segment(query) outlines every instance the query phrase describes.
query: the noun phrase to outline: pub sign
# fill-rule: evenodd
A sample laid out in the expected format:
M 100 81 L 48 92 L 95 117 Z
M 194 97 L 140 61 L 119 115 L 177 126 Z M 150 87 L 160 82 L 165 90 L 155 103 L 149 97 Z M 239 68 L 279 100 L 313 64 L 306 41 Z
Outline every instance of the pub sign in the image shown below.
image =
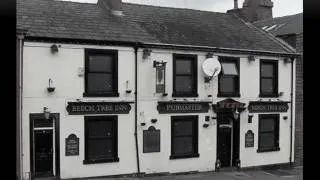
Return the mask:
M 75 115 L 94 114 L 127 114 L 130 112 L 131 108 L 130 103 L 134 103 L 132 102 L 68 102 L 68 104 L 66 108 L 69 115 Z
M 288 102 L 271 102 L 255 101 L 251 101 L 250 103 L 249 101 L 248 111 L 251 113 L 268 112 L 287 112 L 289 107 L 288 106 Z
M 157 109 L 160 114 L 175 113 L 207 113 L 209 109 L 209 103 L 212 103 L 203 101 L 199 102 L 193 102 L 181 101 L 183 102 L 175 101 L 159 101 L 158 104 Z

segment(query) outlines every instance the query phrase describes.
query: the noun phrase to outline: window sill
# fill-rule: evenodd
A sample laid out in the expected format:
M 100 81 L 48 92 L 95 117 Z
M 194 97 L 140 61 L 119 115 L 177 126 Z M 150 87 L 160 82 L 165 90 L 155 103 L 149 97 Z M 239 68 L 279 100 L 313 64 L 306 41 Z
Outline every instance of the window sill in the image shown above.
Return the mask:
M 271 98 L 274 97 L 272 98 L 277 98 L 280 96 L 277 94 L 259 94 L 259 97 L 266 98 Z
M 241 97 L 240 93 L 230 94 L 223 93 L 219 93 L 218 92 L 217 97 L 231 97 L 229 98 L 234 97 Z
M 119 162 L 119 158 L 117 157 L 118 158 L 110 159 L 106 159 L 92 160 L 83 160 L 83 164 L 95 164 L 99 163 L 114 162 Z
M 257 151 L 258 153 L 265 152 L 280 151 L 280 147 L 276 147 L 272 148 L 268 148 L 262 149 L 257 149 Z
M 199 96 L 198 93 L 174 93 L 173 92 L 172 97 L 198 97 Z
M 170 159 L 179 159 L 190 158 L 199 157 L 199 153 L 195 153 L 197 154 L 183 155 L 172 155 L 171 154 Z
M 117 92 L 103 93 L 85 93 L 87 92 L 83 93 L 83 97 L 119 97 L 119 93 Z

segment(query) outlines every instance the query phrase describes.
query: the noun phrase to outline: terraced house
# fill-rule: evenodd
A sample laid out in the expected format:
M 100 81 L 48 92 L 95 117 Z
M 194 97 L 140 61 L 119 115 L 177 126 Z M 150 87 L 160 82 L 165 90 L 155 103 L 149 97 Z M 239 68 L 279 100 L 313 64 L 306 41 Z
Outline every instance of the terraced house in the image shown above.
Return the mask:
M 17 97 L 17 177 L 21 180 L 48 177 L 63 179 L 131 174 L 173 173 L 195 171 L 212 171 L 228 167 L 245 168 L 278 164 L 290 164 L 294 162 L 295 94 L 295 73 L 296 60 L 300 55 L 288 44 L 245 21 L 233 13 L 223 13 L 177 8 L 161 7 L 124 3 L 119 0 L 99 0 L 95 3 L 84 3 L 56 0 L 17 0 L 17 68 L 18 72 Z
M 295 90 L 296 96 L 296 122 L 295 135 L 296 139 L 295 144 L 295 165 L 303 165 L 303 55 L 302 57 L 303 51 L 303 13 L 299 13 L 294 15 L 293 15 L 274 18 L 270 19 L 266 19 L 254 22 L 254 25 L 277 37 L 282 39 L 295 48 L 298 53 L 301 53 L 301 57 L 297 58 L 296 63 L 296 92 Z

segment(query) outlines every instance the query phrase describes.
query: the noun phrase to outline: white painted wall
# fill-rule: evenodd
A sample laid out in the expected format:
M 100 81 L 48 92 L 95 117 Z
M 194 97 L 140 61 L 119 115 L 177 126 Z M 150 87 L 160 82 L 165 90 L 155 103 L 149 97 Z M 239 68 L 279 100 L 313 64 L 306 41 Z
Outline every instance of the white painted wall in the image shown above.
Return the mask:
M 142 59 L 141 51 L 139 52 L 138 69 L 138 113 L 143 112 L 144 116 L 139 116 L 140 122 L 147 122 L 146 126 L 140 127 L 139 136 L 142 140 L 142 130 L 147 129 L 150 125 L 154 125 L 149 121 L 153 118 L 158 118 L 158 123 L 154 126 L 158 129 L 161 129 L 161 153 L 153 153 L 141 154 L 141 168 L 143 172 L 151 173 L 162 172 L 204 171 L 214 170 L 214 166 L 216 158 L 216 123 L 211 120 L 209 128 L 203 128 L 204 119 L 206 115 L 217 117 L 211 108 L 209 113 L 200 114 L 199 119 L 199 151 L 200 157 L 187 159 L 171 160 L 169 158 L 171 151 L 171 114 L 159 114 L 156 109 L 157 101 L 166 100 L 181 100 L 185 99 L 193 101 L 195 99 L 198 101 L 205 100 L 211 100 L 214 104 L 226 98 L 217 98 L 218 88 L 218 78 L 214 77 L 209 84 L 204 83 L 204 76 L 201 65 L 205 59 L 206 53 L 202 52 L 179 51 L 167 50 L 153 49 L 151 55 L 148 59 Z M 252 62 L 248 61 L 247 55 L 233 55 L 220 53 L 216 53 L 217 56 L 231 56 L 240 57 L 240 98 L 232 98 L 237 101 L 244 102 L 248 107 L 249 101 L 257 101 L 261 99 L 264 101 L 277 101 L 277 99 L 284 101 L 290 101 L 291 83 L 291 63 L 284 63 L 283 58 L 273 57 L 256 56 L 256 60 Z M 290 146 L 290 131 L 291 105 L 289 102 L 289 110 L 285 113 L 280 113 L 280 151 L 257 153 L 258 143 L 258 113 L 254 113 L 253 121 L 250 125 L 247 120 L 249 114 L 247 110 L 241 113 L 240 118 L 240 151 L 241 167 L 257 166 L 270 164 L 285 163 L 289 162 Z M 173 53 L 184 54 L 198 54 L 198 89 L 199 97 L 195 98 L 181 98 L 172 97 L 172 92 L 173 86 L 172 79 L 173 69 L 172 67 Z M 284 92 L 284 96 L 277 98 L 259 98 L 260 59 L 278 60 L 279 78 L 279 92 Z M 153 67 L 154 60 L 167 62 L 166 77 L 166 87 L 167 97 L 161 97 L 161 94 L 155 94 L 155 70 Z M 255 144 L 253 148 L 245 148 L 245 134 L 248 130 L 252 130 L 255 135 Z M 288 120 L 283 120 L 282 116 L 288 116 Z M 213 98 L 207 98 L 209 94 L 213 95 Z M 178 114 L 181 115 L 189 115 L 187 114 Z M 143 151 L 141 146 L 140 152 Z
M 66 106 L 68 101 L 75 101 L 80 98 L 83 101 L 118 101 L 123 100 L 130 101 L 134 101 L 134 97 L 133 93 L 128 95 L 125 93 L 126 87 L 126 81 L 129 80 L 132 92 L 134 92 L 134 52 L 132 48 L 107 47 L 103 46 L 94 46 L 72 45 L 62 44 L 57 54 L 52 55 L 50 51 L 50 44 L 44 43 L 25 43 L 24 50 L 24 106 L 23 112 L 24 148 L 24 173 L 30 172 L 30 160 L 29 113 L 42 113 L 44 107 L 48 107 L 52 113 L 60 113 L 60 154 L 61 178 L 71 178 L 97 176 L 101 176 L 130 173 L 136 173 L 136 165 L 134 137 L 134 104 L 131 104 L 131 110 L 129 114 L 118 115 L 118 154 L 120 161 L 112 163 L 89 164 L 83 165 L 84 155 L 84 115 L 69 115 L 66 111 Z M 120 97 L 100 98 L 83 98 L 82 94 L 84 91 L 84 76 L 78 77 L 78 67 L 84 68 L 84 48 L 118 49 L 119 56 L 118 60 L 119 72 L 118 86 Z M 80 143 L 79 156 L 65 156 L 65 139 L 70 133 L 75 133 L 80 139 Z M 46 89 L 48 85 L 48 78 L 53 79 L 53 84 L 56 88 L 53 94 L 48 94 Z
M 118 146 L 119 162 L 84 165 L 84 117 L 80 115 L 68 115 L 66 111 L 66 102 L 78 99 L 85 101 L 118 101 L 123 100 L 134 101 L 134 48 L 62 44 L 57 54 L 51 55 L 49 43 L 38 43 L 26 42 L 24 48 L 24 62 L 23 121 L 24 163 L 23 170 L 25 174 L 30 171 L 29 113 L 42 113 L 43 107 L 48 107 L 54 113 L 60 113 L 60 154 L 61 178 L 72 178 L 137 173 L 134 134 L 134 107 L 132 103 L 130 114 L 119 115 L 118 122 L 118 131 L 119 139 Z M 138 135 L 141 172 L 149 173 L 199 171 L 211 171 L 215 169 L 216 151 L 216 122 L 211 119 L 209 128 L 202 128 L 206 116 L 216 116 L 211 107 L 208 113 L 195 114 L 183 114 L 186 115 L 199 115 L 199 151 L 200 157 L 194 158 L 170 160 L 171 146 L 171 115 L 184 115 L 182 114 L 159 114 L 157 110 L 157 101 L 164 100 L 172 100 L 172 53 L 198 54 L 198 98 L 174 98 L 178 100 L 186 99 L 190 100 L 218 102 L 226 98 L 217 98 L 217 77 L 214 77 L 210 83 L 205 84 L 201 66 L 207 53 L 201 52 L 180 51 L 152 49 L 151 56 L 146 59 L 142 59 L 142 49 L 138 50 Z M 83 98 L 84 86 L 84 76 L 78 77 L 78 67 L 84 68 L 84 48 L 119 49 L 119 76 L 118 85 L 120 97 L 102 98 Z M 241 166 L 244 167 L 289 162 L 290 132 L 290 108 L 287 113 L 280 113 L 280 151 L 273 152 L 257 153 L 258 133 L 258 114 L 254 114 L 252 124 L 247 124 L 248 112 L 244 111 L 240 117 L 240 150 Z M 278 59 L 280 58 L 259 57 L 253 62 L 249 62 L 246 55 L 231 55 L 240 57 L 240 89 L 241 97 L 234 100 L 246 103 L 259 100 L 259 59 Z M 151 124 L 161 131 L 161 151 L 156 153 L 143 153 L 143 144 L 142 134 Z M 278 99 L 286 101 L 290 101 L 291 66 L 280 59 L 279 66 L 279 92 L 284 91 L 284 96 Z M 167 97 L 163 97 L 159 94 L 155 94 L 155 70 L 152 65 L 154 60 L 167 62 L 166 77 L 166 87 Z M 65 137 L 74 132 L 80 139 L 80 156 L 65 156 Z M 253 148 L 244 148 L 244 138 L 246 130 L 252 130 L 255 135 L 255 144 Z M 51 96 L 45 91 L 50 77 L 57 89 Z M 129 79 L 132 92 L 129 96 L 125 92 L 125 83 Z M 158 118 L 157 123 L 153 124 L 149 121 L 153 118 Z M 288 116 L 288 120 L 283 120 L 281 116 Z M 140 122 L 145 122 L 146 126 L 140 126 Z M 228 54 L 214 54 L 219 55 L 228 56 Z M 209 93 L 214 97 L 208 98 Z M 269 97 L 262 99 L 268 101 Z

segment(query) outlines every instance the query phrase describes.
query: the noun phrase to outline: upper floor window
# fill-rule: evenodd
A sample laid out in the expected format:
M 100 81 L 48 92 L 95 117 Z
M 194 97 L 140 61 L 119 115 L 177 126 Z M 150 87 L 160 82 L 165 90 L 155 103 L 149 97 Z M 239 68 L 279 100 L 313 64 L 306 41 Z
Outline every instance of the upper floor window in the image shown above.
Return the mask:
M 258 147 L 258 152 L 276 151 L 280 150 L 279 145 L 279 114 L 260 114 L 259 117 L 259 128 Z
M 221 64 L 221 72 L 218 77 L 219 81 L 218 90 L 218 97 L 240 97 L 239 88 L 240 84 L 239 83 L 239 58 L 231 57 L 219 57 L 219 60 Z
M 278 97 L 278 61 L 266 60 L 261 60 L 260 63 L 260 97 Z
M 93 97 L 102 97 L 119 96 L 118 89 L 118 66 L 117 68 L 118 60 L 118 51 L 114 50 L 104 50 L 90 49 L 86 49 L 85 52 L 85 91 L 84 96 Z
M 174 54 L 173 57 L 173 95 L 171 96 L 178 97 L 198 97 L 197 88 L 197 56 L 195 55 L 190 55 Z

